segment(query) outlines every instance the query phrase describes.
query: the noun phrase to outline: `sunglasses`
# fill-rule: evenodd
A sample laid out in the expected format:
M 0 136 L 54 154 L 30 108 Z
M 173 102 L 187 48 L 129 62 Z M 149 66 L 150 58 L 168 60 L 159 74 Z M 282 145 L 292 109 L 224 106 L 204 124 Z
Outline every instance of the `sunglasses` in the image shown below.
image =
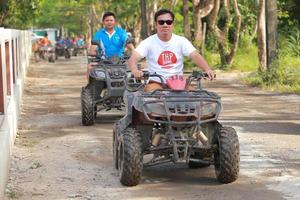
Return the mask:
M 159 20 L 157 21 L 159 25 L 164 25 L 166 22 L 167 25 L 171 25 L 173 22 L 173 20 Z

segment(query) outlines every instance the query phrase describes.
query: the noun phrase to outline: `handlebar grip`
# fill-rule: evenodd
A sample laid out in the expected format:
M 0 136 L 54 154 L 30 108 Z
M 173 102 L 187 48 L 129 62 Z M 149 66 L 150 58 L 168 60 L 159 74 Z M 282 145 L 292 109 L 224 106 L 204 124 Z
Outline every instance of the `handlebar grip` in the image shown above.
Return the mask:
M 144 78 L 148 78 L 150 76 L 150 72 L 148 71 L 143 71 L 143 76 Z
M 151 73 L 147 71 L 143 71 L 143 76 L 141 76 L 145 79 L 149 78 L 150 74 Z M 135 75 L 131 74 L 131 78 L 134 78 L 134 76 Z
M 203 77 L 202 75 L 202 77 L 207 78 L 209 77 L 207 73 L 206 72 L 202 72 Z M 216 74 L 215 73 L 213 78 L 216 78 Z
M 193 71 L 191 76 L 197 78 L 208 78 L 209 77 L 207 73 L 205 72 Z M 214 74 L 214 78 L 216 78 L 216 74 Z

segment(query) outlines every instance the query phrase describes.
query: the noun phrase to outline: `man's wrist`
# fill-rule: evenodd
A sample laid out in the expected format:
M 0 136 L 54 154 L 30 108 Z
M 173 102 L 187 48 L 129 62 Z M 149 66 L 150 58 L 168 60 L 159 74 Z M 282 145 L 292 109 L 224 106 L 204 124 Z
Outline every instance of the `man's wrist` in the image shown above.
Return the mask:
M 140 71 L 136 68 L 131 70 L 133 71 L 132 72 L 134 73 Z

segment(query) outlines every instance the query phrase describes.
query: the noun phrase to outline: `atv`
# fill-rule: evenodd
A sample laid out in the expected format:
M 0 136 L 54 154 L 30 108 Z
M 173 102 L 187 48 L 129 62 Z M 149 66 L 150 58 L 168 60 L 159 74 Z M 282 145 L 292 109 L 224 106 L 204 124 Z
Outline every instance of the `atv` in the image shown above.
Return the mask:
M 88 73 L 88 84 L 84 87 L 82 87 L 81 96 L 81 104 L 82 124 L 87 126 L 88 125 L 93 125 L 98 112 L 105 110 L 108 111 L 112 109 L 122 110 L 122 107 L 124 107 L 123 96 L 125 89 L 125 82 L 127 74 L 128 68 L 126 62 L 129 57 L 118 58 L 120 57 L 112 57 L 109 59 L 105 59 L 103 56 L 97 55 L 88 57 L 88 61 L 91 68 Z M 92 41 L 92 44 L 100 45 L 96 41 Z
M 70 59 L 71 57 L 71 52 L 70 48 L 66 47 L 68 46 L 64 44 L 57 44 L 55 47 L 55 58 L 58 59 L 58 57 L 65 57 L 66 59 Z
M 85 56 L 87 53 L 86 54 L 87 50 L 85 46 L 77 46 L 76 50 L 77 52 L 76 56 L 77 55 L 80 55 Z
M 126 115 L 115 123 L 113 134 L 113 165 L 119 172 L 120 182 L 126 186 L 134 186 L 140 183 L 143 168 L 165 163 L 172 162 L 176 164 L 182 163 L 186 164 L 191 168 L 207 167 L 211 165 L 214 165 L 217 180 L 222 183 L 230 183 L 234 181 L 238 178 L 240 157 L 238 136 L 235 130 L 231 127 L 224 127 L 217 121 L 222 108 L 220 96 L 212 92 L 202 89 L 201 80 L 208 75 L 200 72 L 194 72 L 187 79 L 183 76 L 174 76 L 165 80 L 161 75 L 144 72 L 144 83 L 138 82 L 133 78 L 128 78 L 124 95 Z M 150 92 L 144 92 L 145 81 L 150 77 L 158 78 L 163 85 L 163 89 Z M 193 87 L 191 91 L 189 87 Z
M 41 59 L 48 60 L 50 62 L 55 62 L 55 54 L 54 47 L 51 45 L 46 45 L 48 46 L 43 46 L 39 48 L 38 53 L 38 54 Z

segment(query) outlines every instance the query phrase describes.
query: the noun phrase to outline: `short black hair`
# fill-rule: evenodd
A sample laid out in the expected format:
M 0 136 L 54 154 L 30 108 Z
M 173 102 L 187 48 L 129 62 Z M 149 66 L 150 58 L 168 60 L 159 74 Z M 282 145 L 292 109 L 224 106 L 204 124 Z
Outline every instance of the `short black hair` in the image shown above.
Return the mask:
M 155 14 L 154 19 L 156 23 L 158 17 L 161 15 L 166 14 L 170 14 L 172 18 L 172 21 L 174 21 L 174 17 L 175 17 L 173 12 L 167 9 L 162 9 L 158 10 Z
M 44 37 L 47 37 L 48 35 L 48 33 L 46 31 L 44 34 Z
M 114 13 L 109 11 L 107 12 L 106 12 L 103 14 L 102 21 L 104 21 L 106 17 L 111 16 L 113 16 L 115 20 L 115 18 L 116 18 Z

